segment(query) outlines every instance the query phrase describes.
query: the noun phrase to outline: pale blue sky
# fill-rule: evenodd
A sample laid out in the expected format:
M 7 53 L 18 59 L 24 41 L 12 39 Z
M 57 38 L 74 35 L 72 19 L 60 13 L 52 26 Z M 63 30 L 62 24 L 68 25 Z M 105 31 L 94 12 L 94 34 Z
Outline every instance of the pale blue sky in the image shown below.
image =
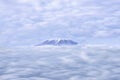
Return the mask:
M 86 44 L 90 43 L 99 44 L 109 44 L 111 45 L 116 44 L 120 44 L 119 39 L 120 41 L 120 0 L 0 0 L 0 46 L 5 46 L 26 45 L 34 45 L 38 44 L 42 41 L 48 39 L 54 39 L 58 38 L 67 39 L 73 39 L 81 44 Z

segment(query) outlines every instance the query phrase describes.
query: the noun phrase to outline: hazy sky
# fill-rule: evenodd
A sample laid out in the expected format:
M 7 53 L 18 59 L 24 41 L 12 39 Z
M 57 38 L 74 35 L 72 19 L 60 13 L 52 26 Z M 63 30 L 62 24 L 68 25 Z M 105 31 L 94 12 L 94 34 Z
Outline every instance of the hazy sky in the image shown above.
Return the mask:
M 42 41 L 48 39 L 54 39 L 58 38 L 67 39 L 73 39 L 78 42 L 87 44 L 88 43 L 93 43 L 98 44 L 96 43 L 113 44 L 120 44 L 119 39 L 120 41 L 120 0 L 0 0 L 0 46 L 4 46 L 25 45 L 33 45 L 38 44 Z

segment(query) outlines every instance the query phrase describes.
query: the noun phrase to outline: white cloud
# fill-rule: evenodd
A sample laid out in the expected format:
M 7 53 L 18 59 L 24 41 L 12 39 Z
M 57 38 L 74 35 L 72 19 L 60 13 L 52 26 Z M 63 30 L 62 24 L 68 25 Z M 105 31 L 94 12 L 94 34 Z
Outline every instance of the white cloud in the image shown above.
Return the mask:
M 63 62 L 62 63 L 68 64 L 75 63 L 74 59 L 73 59 L 68 56 L 64 57 L 62 57 L 59 59 Z
M 96 31 L 93 35 L 93 36 L 98 37 L 112 37 L 110 36 L 114 37 L 112 36 L 118 36 L 120 34 L 120 30 L 118 29 L 115 29 L 111 30 L 106 30 Z
M 120 26 L 119 28 L 120 23 L 119 16 L 119 0 L 113 1 L 114 0 L 107 1 L 109 0 L 104 1 L 88 0 L 45 0 L 15 0 L 7 1 L 1 0 L 0 3 L 1 4 L 3 4 L 0 7 L 0 13 L 1 21 L 0 25 L 2 26 L 0 30 L 2 33 L 2 35 L 0 37 L 1 39 L 5 39 L 3 37 L 9 38 L 9 36 L 14 36 L 17 38 L 15 39 L 11 38 L 10 41 L 11 43 L 13 40 L 17 40 L 14 42 L 21 42 L 20 37 L 20 35 L 24 35 L 21 37 L 28 36 L 26 37 L 33 35 L 31 38 L 38 39 L 39 35 L 40 36 L 44 39 L 49 38 L 60 37 L 62 36 L 63 37 L 79 39 L 81 37 L 89 38 L 90 37 L 96 38 L 103 37 L 111 37 L 115 36 L 117 37 L 119 36 L 119 32 Z M 28 41 L 28 39 L 29 38 L 24 38 L 22 39 L 27 39 L 26 41 Z M 5 42 L 0 42 L 3 44 L 5 44 Z M 54 34 L 58 33 L 57 34 L 57 35 Z
M 119 55 L 119 51 L 120 47 L 116 48 L 117 47 L 112 47 L 112 48 L 108 46 L 105 47 L 101 46 L 90 46 L 85 48 L 81 48 L 77 46 L 78 47 L 62 47 L 64 48 L 58 47 L 17 47 L 6 49 L 8 48 L 3 49 L 5 48 L 0 49 L 0 58 L 1 61 L 0 66 L 0 79 L 3 80 L 46 80 L 80 80 L 78 79 L 87 80 L 91 79 L 96 80 L 108 80 L 119 79 L 119 70 L 120 68 L 115 66 L 119 66 L 119 63 L 120 59 L 118 55 Z M 91 64 L 91 60 L 95 60 L 92 62 Z M 108 65 L 103 65 L 106 64 Z
M 16 0 L 20 3 L 33 3 L 37 1 L 39 0 L 33 1 L 35 0 Z
M 97 31 L 94 35 L 94 36 L 99 37 L 108 37 L 112 35 L 113 34 L 109 31 Z

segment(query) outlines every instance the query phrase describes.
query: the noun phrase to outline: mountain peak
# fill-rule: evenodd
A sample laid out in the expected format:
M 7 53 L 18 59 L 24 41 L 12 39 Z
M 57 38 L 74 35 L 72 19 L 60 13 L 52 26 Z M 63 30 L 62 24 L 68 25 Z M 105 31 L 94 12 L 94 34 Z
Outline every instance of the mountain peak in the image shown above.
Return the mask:
M 70 40 L 60 39 L 56 39 L 58 40 L 47 40 L 42 42 L 42 43 L 36 46 L 49 45 L 59 46 L 66 45 L 77 45 L 78 43 L 74 41 Z

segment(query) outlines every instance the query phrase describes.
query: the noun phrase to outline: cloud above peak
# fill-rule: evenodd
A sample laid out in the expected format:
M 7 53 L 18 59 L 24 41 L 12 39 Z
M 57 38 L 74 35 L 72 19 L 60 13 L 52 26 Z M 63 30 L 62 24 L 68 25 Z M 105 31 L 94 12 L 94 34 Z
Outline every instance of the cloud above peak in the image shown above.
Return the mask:
M 0 38 L 4 41 L 3 37 L 9 38 L 9 36 L 14 36 L 16 37 L 15 41 L 17 42 L 21 42 L 21 40 L 19 40 L 20 36 L 23 40 L 25 39 L 26 41 L 30 39 L 36 40 L 37 41 L 42 39 L 38 37 L 41 36 L 43 40 L 44 39 L 48 38 L 61 37 L 74 38 L 78 40 L 80 40 L 80 38 L 78 37 L 91 38 L 89 37 L 95 38 L 99 38 L 102 36 L 106 37 L 106 38 L 115 36 L 118 37 L 120 33 L 119 32 L 120 26 L 119 28 L 120 22 L 119 24 L 120 21 L 119 16 L 120 18 L 119 11 L 120 11 L 119 6 L 120 2 L 119 0 L 113 1 L 115 0 L 108 0 L 104 1 L 98 0 L 99 1 L 93 0 L 34 0 L 15 0 L 7 1 L 1 0 L 0 3 L 0 18 L 1 16 L 0 25 L 1 25 L 0 30 L 1 31 Z M 12 37 L 9 42 L 14 41 L 14 40 Z M 4 44 L 6 43 L 2 42 L 0 44 Z M 24 38 L 25 36 L 30 38 L 25 38 Z

